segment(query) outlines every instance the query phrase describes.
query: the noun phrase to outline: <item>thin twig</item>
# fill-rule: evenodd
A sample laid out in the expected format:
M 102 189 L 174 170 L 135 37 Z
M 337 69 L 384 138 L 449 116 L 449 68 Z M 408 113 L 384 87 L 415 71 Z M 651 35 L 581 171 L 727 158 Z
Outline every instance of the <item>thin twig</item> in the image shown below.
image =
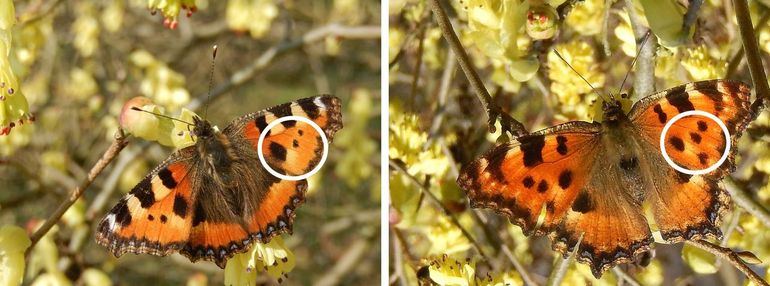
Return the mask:
M 488 261 L 491 261 L 487 255 L 483 251 L 481 247 L 478 243 L 468 231 L 461 225 L 457 219 L 447 207 L 429 190 L 422 184 L 420 182 L 417 178 L 412 175 L 405 169 L 396 162 L 394 160 L 390 160 L 389 163 L 390 167 L 400 172 L 410 179 L 414 184 L 418 186 L 422 193 L 440 208 L 450 220 L 452 224 L 459 228 L 464 236 L 468 239 L 473 246 L 484 259 Z
M 520 275 L 525 285 L 534 286 L 538 285 L 531 277 L 519 260 L 515 257 L 508 247 L 508 246 L 503 244 L 501 247 L 503 252 L 506 256 L 512 263 L 514 267 Z
M 454 52 L 461 67 L 482 105 L 488 115 L 488 129 L 490 133 L 496 132 L 495 123 L 499 117 L 503 132 L 507 132 L 514 136 L 520 136 L 528 133 L 524 125 L 519 122 L 503 111 L 493 102 L 491 97 L 472 65 L 468 55 L 459 40 L 439 0 L 428 0 L 429 4 L 444 38 Z
M 735 12 L 743 45 L 745 51 L 749 69 L 755 89 L 756 99 L 751 108 L 755 117 L 762 109 L 770 100 L 770 86 L 768 86 L 767 78 L 763 66 L 754 28 L 751 22 L 747 1 L 743 0 L 734 0 L 733 5 Z
M 85 180 L 76 188 L 72 191 L 68 199 L 61 204 L 39 229 L 36 230 L 30 237 L 31 243 L 30 247 L 26 250 L 26 255 L 28 255 L 35 245 L 61 218 L 66 211 L 82 196 L 85 191 L 110 162 L 119 154 L 128 143 L 122 129 L 118 129 L 115 139 L 102 156 L 90 170 Z
M 613 270 L 616 276 L 620 278 L 632 286 L 641 286 L 641 283 L 629 275 L 629 274 L 622 270 L 618 267 L 614 267 Z
M 742 272 L 756 285 L 770 286 L 770 284 L 751 269 L 732 249 L 719 246 L 703 240 L 686 240 L 685 242 L 713 254 L 719 258 L 726 260 Z
M 210 99 L 205 94 L 198 96 L 187 105 L 188 109 L 195 110 L 203 104 L 205 100 L 212 100 L 234 88 L 245 83 L 259 72 L 264 69 L 275 59 L 291 50 L 301 47 L 304 45 L 320 41 L 329 37 L 336 37 L 354 39 L 375 39 L 380 37 L 380 26 L 346 26 L 334 23 L 330 24 L 311 30 L 298 39 L 291 41 L 281 43 L 268 49 L 258 58 L 249 65 L 238 71 L 232 74 L 232 76 L 223 83 L 213 88 L 210 93 Z
M 654 72 L 655 66 L 654 59 L 655 51 L 657 48 L 657 39 L 655 35 L 651 33 L 647 42 L 639 48 L 636 60 L 636 70 L 634 73 L 634 81 L 633 85 L 634 91 L 634 95 L 638 98 L 651 94 L 655 91 L 655 85 Z M 626 9 L 628 10 L 630 22 L 634 32 L 636 43 L 640 43 L 641 39 L 643 39 L 650 29 L 642 25 L 640 15 L 638 15 L 631 0 L 625 0 Z
M 546 283 L 546 286 L 556 286 L 561 285 L 565 275 L 573 259 L 576 255 L 582 242 L 583 236 L 582 233 L 576 244 L 573 251 L 569 253 L 566 258 L 561 258 L 560 254 L 557 263 L 554 267 L 550 274 Z
M 732 78 L 740 65 L 745 54 L 744 49 L 741 47 L 731 59 L 728 63 L 727 70 L 725 74 L 725 78 Z M 762 11 L 762 16 L 757 22 L 754 26 L 755 30 L 767 24 L 768 20 L 770 20 L 770 13 L 766 9 Z

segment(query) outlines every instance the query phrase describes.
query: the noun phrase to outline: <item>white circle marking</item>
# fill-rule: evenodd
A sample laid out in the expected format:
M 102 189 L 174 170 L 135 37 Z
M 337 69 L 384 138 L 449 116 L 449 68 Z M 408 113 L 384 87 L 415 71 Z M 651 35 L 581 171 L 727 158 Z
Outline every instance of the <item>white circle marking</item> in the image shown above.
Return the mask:
M 699 175 L 706 174 L 718 168 L 727 159 L 731 147 L 731 143 L 729 131 L 724 123 L 715 115 L 704 111 L 696 110 L 683 112 L 675 116 L 667 122 L 662 131 L 660 138 L 660 146 L 662 155 L 668 164 L 678 171 L 690 175 Z M 677 121 L 687 116 L 691 116 L 692 115 L 698 115 L 707 117 L 718 124 L 724 133 L 726 142 L 726 146 L 723 154 L 719 161 L 705 169 L 695 170 L 686 169 L 678 165 L 672 161 L 667 152 L 665 146 L 665 137 L 670 127 Z
M 326 135 L 318 124 L 307 118 L 298 116 L 285 116 L 272 121 L 267 125 L 265 129 L 260 131 L 260 136 L 258 140 L 258 155 L 260 162 L 267 171 L 274 176 L 284 180 L 295 181 L 306 179 L 319 171 L 327 158 L 328 152 L 328 140 Z M 291 121 L 289 120 L 300 121 L 306 123 L 312 126 L 318 133 L 321 136 L 323 145 L 323 151 L 321 159 L 317 165 L 312 170 L 305 174 L 297 176 L 286 175 L 278 173 L 267 164 L 262 151 L 263 143 L 266 136 L 269 132 L 268 131 L 277 125 L 285 121 Z

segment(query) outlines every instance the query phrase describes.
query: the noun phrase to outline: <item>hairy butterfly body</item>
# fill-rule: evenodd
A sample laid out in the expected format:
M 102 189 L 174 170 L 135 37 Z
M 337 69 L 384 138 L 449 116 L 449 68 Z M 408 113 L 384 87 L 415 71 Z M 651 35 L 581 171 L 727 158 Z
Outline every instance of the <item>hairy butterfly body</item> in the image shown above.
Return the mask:
M 616 100 L 603 105 L 604 119 L 601 123 L 574 121 L 522 136 L 493 148 L 463 168 L 457 182 L 467 193 L 472 206 L 489 208 L 506 215 L 527 234 L 548 235 L 555 249 L 565 256 L 573 250 L 582 234 L 582 241 L 577 252 L 578 260 L 590 264 L 593 274 L 597 277 L 616 264 L 630 262 L 643 252 L 650 249 L 653 239 L 650 226 L 653 222 L 664 240 L 671 242 L 720 236 L 720 219 L 729 207 L 729 196 L 718 182 L 734 168 L 734 152 L 730 152 L 728 159 L 714 171 L 703 175 L 688 175 L 677 171 L 664 160 L 659 144 L 662 129 L 671 118 L 684 111 L 701 110 L 714 114 L 727 125 L 732 146 L 753 117 L 750 107 L 750 88 L 743 83 L 724 80 L 711 80 L 686 84 L 648 96 L 636 103 L 627 115 Z M 693 170 L 704 169 L 718 161 L 726 147 L 725 137 L 717 123 L 702 116 L 688 116 L 674 123 L 664 139 L 667 152 L 675 164 Z M 645 217 L 643 204 L 650 204 L 653 218 L 652 222 Z
M 292 181 L 282 180 L 269 174 L 259 161 L 257 151 L 258 139 L 269 123 L 281 117 L 294 115 L 308 118 L 321 127 L 329 141 L 342 126 L 339 98 L 331 96 L 318 96 L 280 105 L 236 119 L 221 131 L 211 126 L 209 122 L 196 117 L 192 131 L 196 138 L 195 145 L 178 150 L 140 181 L 108 214 L 97 226 L 96 241 L 107 248 L 117 257 L 125 253 L 145 253 L 164 256 L 177 251 L 194 262 L 201 259 L 212 261 L 224 269 L 226 261 L 236 253 L 246 251 L 253 242 L 268 242 L 273 236 L 286 232 L 291 233 L 295 210 L 303 201 L 307 185 L 307 180 Z M 263 151 L 267 164 L 279 173 L 296 176 L 309 172 L 320 161 L 323 146 L 320 134 L 310 125 L 300 121 L 285 121 L 269 130 L 263 143 Z

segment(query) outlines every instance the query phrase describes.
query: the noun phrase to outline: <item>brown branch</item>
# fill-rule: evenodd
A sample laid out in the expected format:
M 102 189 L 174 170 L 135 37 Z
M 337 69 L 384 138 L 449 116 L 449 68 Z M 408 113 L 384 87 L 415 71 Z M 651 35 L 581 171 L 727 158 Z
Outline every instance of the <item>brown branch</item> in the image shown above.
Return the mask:
M 528 133 L 524 125 L 519 122 L 503 111 L 493 102 L 491 97 L 480 78 L 473 67 L 467 53 L 460 42 L 439 0 L 428 0 L 429 4 L 439 27 L 442 32 L 443 36 L 456 56 L 461 68 L 466 76 L 482 105 L 488 115 L 488 129 L 491 133 L 496 131 L 495 122 L 499 119 L 504 133 L 507 132 L 514 136 L 520 136 Z
M 770 286 L 770 284 L 756 273 L 740 258 L 738 254 L 731 249 L 716 245 L 704 240 L 687 240 L 686 242 L 694 246 L 713 254 L 719 258 L 726 260 L 732 264 L 736 268 L 742 272 L 756 285 Z
M 375 39 L 380 38 L 380 26 L 346 26 L 335 23 L 316 28 L 309 31 L 301 37 L 291 41 L 283 42 L 266 50 L 260 57 L 254 60 L 251 64 L 232 74 L 230 78 L 222 84 L 213 88 L 208 96 L 205 94 L 198 96 L 187 105 L 187 109 L 197 110 L 202 104 L 215 98 L 229 91 L 233 88 L 243 84 L 257 75 L 257 73 L 266 68 L 275 59 L 285 54 L 291 50 L 296 49 L 308 44 L 320 41 L 329 37 L 334 37 L 354 39 Z
M 733 5 L 735 12 L 743 45 L 745 51 L 749 69 L 755 89 L 756 99 L 751 107 L 754 116 L 758 115 L 770 99 L 770 86 L 768 86 L 767 78 L 763 66 L 754 28 L 751 22 L 747 1 L 743 0 L 734 0 Z
M 745 53 L 743 47 L 736 52 L 736 53 L 729 61 L 727 69 L 725 78 L 732 78 L 742 62 L 743 57 Z M 754 30 L 767 24 L 768 20 L 770 20 L 770 13 L 768 13 L 768 10 L 764 10 L 761 17 L 754 26 Z
M 655 90 L 655 81 L 654 77 L 655 65 L 654 58 L 657 47 L 657 39 L 654 33 L 650 33 L 649 38 L 642 46 L 638 48 L 638 52 L 636 60 L 636 70 L 634 73 L 634 81 L 633 85 L 635 97 L 640 98 L 652 94 Z M 643 26 L 641 16 L 637 14 L 632 1 L 626 0 L 625 4 L 628 11 L 630 22 L 634 32 L 636 43 L 638 45 L 650 30 L 648 27 Z
M 728 176 L 725 181 L 726 183 L 726 189 L 735 203 L 742 208 L 755 217 L 764 225 L 770 229 L 770 211 L 754 200 L 752 196 L 747 191 L 747 186 L 738 185 L 741 183 Z
M 104 169 L 121 151 L 128 143 L 122 129 L 118 129 L 115 139 L 102 156 L 90 170 L 86 179 L 76 188 L 70 193 L 69 198 L 63 202 L 45 222 L 45 223 L 30 236 L 31 244 L 24 254 L 28 255 L 35 245 L 61 218 L 66 211 L 82 196 L 85 191 L 93 182 L 96 178 Z

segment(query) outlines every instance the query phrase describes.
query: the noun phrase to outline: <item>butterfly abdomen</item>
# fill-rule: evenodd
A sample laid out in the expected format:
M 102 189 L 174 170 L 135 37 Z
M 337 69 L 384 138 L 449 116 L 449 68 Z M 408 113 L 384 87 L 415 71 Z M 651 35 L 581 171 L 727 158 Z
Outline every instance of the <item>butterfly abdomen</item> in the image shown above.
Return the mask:
M 212 136 L 206 137 L 201 137 L 196 144 L 197 151 L 205 167 L 206 171 L 211 177 L 220 182 L 230 182 L 230 175 L 233 163 L 239 159 L 238 154 L 232 148 L 230 140 L 225 135 L 218 131 L 213 131 Z

